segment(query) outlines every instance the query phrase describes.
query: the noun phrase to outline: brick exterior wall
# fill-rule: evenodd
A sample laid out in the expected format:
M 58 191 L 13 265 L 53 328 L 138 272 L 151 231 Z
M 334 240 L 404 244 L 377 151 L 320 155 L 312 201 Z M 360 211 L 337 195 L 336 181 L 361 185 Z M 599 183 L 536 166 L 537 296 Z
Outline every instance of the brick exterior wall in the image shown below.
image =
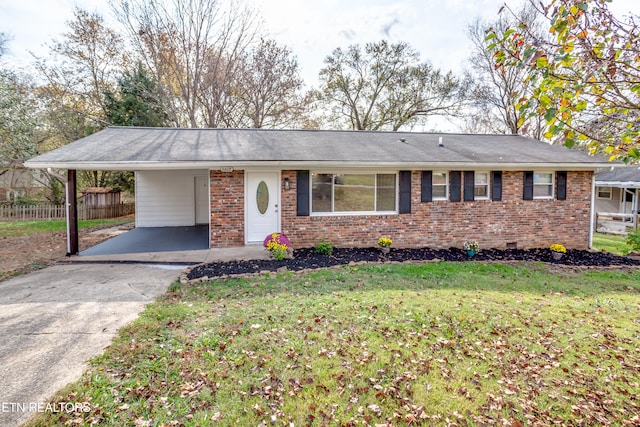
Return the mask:
M 244 246 L 245 242 L 244 231 L 245 198 L 244 171 L 223 172 L 212 170 L 210 172 L 210 199 L 211 209 L 210 213 L 211 231 L 211 247 L 216 248 Z
M 481 200 L 468 202 L 452 202 L 448 201 L 420 202 L 421 171 L 412 171 L 412 201 L 411 214 L 352 216 L 314 216 L 300 217 L 296 215 L 296 171 L 282 171 L 282 178 L 289 178 L 291 189 L 282 191 L 282 231 L 288 235 L 294 247 L 311 247 L 323 238 L 339 247 L 373 247 L 380 236 L 392 236 L 395 247 L 461 248 L 466 239 L 477 239 L 481 248 L 506 248 L 507 243 L 516 243 L 518 248 L 543 248 L 555 243 L 561 243 L 570 248 L 579 249 L 588 249 L 592 172 L 567 172 L 567 200 L 543 199 L 523 200 L 523 171 L 504 171 L 502 178 L 502 201 Z
M 466 239 L 477 239 L 481 248 L 505 249 L 508 243 L 516 243 L 518 248 L 545 248 L 554 243 L 561 243 L 572 249 L 588 249 L 592 172 L 567 172 L 567 200 L 545 199 L 523 200 L 523 171 L 504 171 L 502 177 L 502 201 L 485 200 L 453 202 L 445 201 L 421 202 L 421 171 L 412 171 L 412 189 L 411 214 L 372 215 L 296 216 L 296 171 L 282 171 L 282 179 L 289 178 L 290 190 L 281 190 L 281 217 L 282 231 L 288 235 L 294 248 L 311 247 L 323 238 L 338 247 L 372 247 L 380 236 L 392 236 L 395 247 L 461 248 Z M 211 170 L 211 247 L 231 247 L 244 245 L 244 180 L 244 171 L 225 173 Z

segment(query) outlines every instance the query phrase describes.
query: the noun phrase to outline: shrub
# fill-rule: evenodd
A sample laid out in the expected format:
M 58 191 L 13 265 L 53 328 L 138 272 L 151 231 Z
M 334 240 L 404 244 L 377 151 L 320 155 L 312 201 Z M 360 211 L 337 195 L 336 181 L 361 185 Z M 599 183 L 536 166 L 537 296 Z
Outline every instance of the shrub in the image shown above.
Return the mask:
M 331 243 L 323 240 L 316 244 L 315 251 L 317 253 L 323 255 L 331 255 L 333 251 L 333 247 Z
M 629 232 L 626 239 L 627 244 L 630 246 L 632 251 L 640 251 L 640 231 L 636 231 L 632 232 Z

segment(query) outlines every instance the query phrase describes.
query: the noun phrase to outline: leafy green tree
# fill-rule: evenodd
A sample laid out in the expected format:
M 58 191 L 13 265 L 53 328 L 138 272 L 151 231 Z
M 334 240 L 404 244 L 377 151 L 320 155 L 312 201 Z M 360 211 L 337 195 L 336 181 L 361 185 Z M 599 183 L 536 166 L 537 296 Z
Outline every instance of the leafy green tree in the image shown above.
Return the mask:
M 6 72 L 0 72 L 0 167 L 6 167 L 22 163 L 37 153 L 37 143 L 39 124 L 37 103 L 32 94 L 31 89 L 28 84 L 22 81 L 16 76 Z
M 105 114 L 110 124 L 120 126 L 131 126 L 162 127 L 168 124 L 168 116 L 161 104 L 156 83 L 149 75 L 142 63 L 138 63 L 133 71 L 124 73 L 118 80 L 118 92 L 105 91 Z M 107 171 L 102 174 L 99 185 L 111 187 L 122 191 L 133 192 L 135 183 L 133 172 Z
M 6 175 L 13 184 L 13 179 L 24 179 L 28 173 L 33 181 L 42 181 L 43 186 L 49 187 L 49 194 L 54 195 L 55 187 L 58 183 L 50 181 L 53 177 L 45 172 L 39 173 L 26 170 L 22 167 L 22 163 L 43 150 L 42 144 L 46 139 L 46 133 L 42 130 L 43 115 L 34 86 L 29 76 L 9 68 L 2 61 L 2 57 L 8 50 L 9 37 L 5 33 L 0 33 L 0 175 Z
M 32 133 L 36 126 L 32 112 L 35 106 L 28 87 L 12 72 L 0 64 L 0 169 L 8 168 L 17 163 L 21 163 L 35 153 L 35 146 Z M 8 50 L 9 37 L 4 33 L 0 33 L 0 60 Z
M 135 69 L 131 72 L 125 72 L 122 77 L 118 79 L 118 89 L 116 93 L 109 91 L 105 91 L 105 113 L 110 124 L 120 126 L 139 126 L 160 127 L 167 126 L 168 116 L 161 103 L 156 82 L 152 79 L 142 63 L 138 63 Z
M 425 123 L 430 116 L 458 116 L 464 101 L 464 92 L 466 85 L 450 72 L 444 73 L 437 69 L 427 62 L 420 62 L 419 54 L 406 43 L 389 44 L 386 40 L 375 43 L 367 43 L 364 48 L 359 45 L 352 45 L 346 50 L 337 47 L 324 61 L 325 67 L 320 71 L 321 89 L 318 95 L 320 101 L 331 108 L 331 120 L 341 127 L 345 126 L 357 130 L 378 130 L 387 129 L 396 131 L 402 128 Z
M 617 17 L 609 10 L 607 0 L 551 0 L 545 4 L 530 1 L 547 25 L 549 38 L 536 35 L 526 23 L 522 21 L 503 32 L 491 28 L 486 37 L 498 67 L 505 72 L 514 67 L 524 68 L 528 71 L 527 83 L 532 89 L 531 93 L 522 97 L 517 104 L 524 121 L 527 116 L 542 116 L 547 124 L 546 138 L 560 140 L 570 147 L 580 144 L 586 146 L 593 153 L 602 152 L 628 162 L 640 162 L 640 30 L 638 26 L 638 15 L 631 15 L 624 18 Z M 506 5 L 501 11 L 515 15 Z

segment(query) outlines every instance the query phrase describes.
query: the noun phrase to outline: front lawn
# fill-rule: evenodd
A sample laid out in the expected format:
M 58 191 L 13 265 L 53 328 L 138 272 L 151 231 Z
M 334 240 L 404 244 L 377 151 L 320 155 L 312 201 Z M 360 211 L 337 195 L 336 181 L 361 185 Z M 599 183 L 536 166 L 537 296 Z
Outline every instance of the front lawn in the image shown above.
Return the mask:
M 66 220 L 40 220 L 36 221 L 14 221 L 0 222 L 0 238 L 4 237 L 25 236 L 43 232 L 62 231 L 66 230 Z M 115 219 L 81 220 L 77 222 L 80 229 L 98 227 L 109 227 L 131 222 L 133 221 L 129 218 L 119 218 Z
M 245 426 L 364 425 L 637 425 L 640 421 L 640 269 L 596 271 L 529 263 L 499 264 L 434 262 L 417 264 L 380 264 L 340 267 L 301 274 L 267 274 L 251 278 L 172 285 L 170 292 L 148 307 L 136 321 L 124 328 L 104 355 L 93 360 L 86 375 L 57 395 L 56 402 L 74 402 L 89 412 L 41 414 L 30 426 L 69 425 L 241 425 Z
M 600 233 L 594 233 L 592 245 L 594 249 L 603 250 L 613 254 L 620 255 L 625 255 L 629 253 L 631 249 L 626 240 L 626 236 L 617 235 Z

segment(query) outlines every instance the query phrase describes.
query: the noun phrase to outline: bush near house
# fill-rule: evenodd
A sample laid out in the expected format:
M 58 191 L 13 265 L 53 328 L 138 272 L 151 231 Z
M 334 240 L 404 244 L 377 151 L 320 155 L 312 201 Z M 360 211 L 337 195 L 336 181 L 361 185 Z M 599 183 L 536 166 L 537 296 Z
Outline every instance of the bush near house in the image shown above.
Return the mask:
M 640 251 L 640 231 L 636 231 L 632 232 L 629 232 L 626 238 L 626 243 L 630 246 L 632 251 Z

